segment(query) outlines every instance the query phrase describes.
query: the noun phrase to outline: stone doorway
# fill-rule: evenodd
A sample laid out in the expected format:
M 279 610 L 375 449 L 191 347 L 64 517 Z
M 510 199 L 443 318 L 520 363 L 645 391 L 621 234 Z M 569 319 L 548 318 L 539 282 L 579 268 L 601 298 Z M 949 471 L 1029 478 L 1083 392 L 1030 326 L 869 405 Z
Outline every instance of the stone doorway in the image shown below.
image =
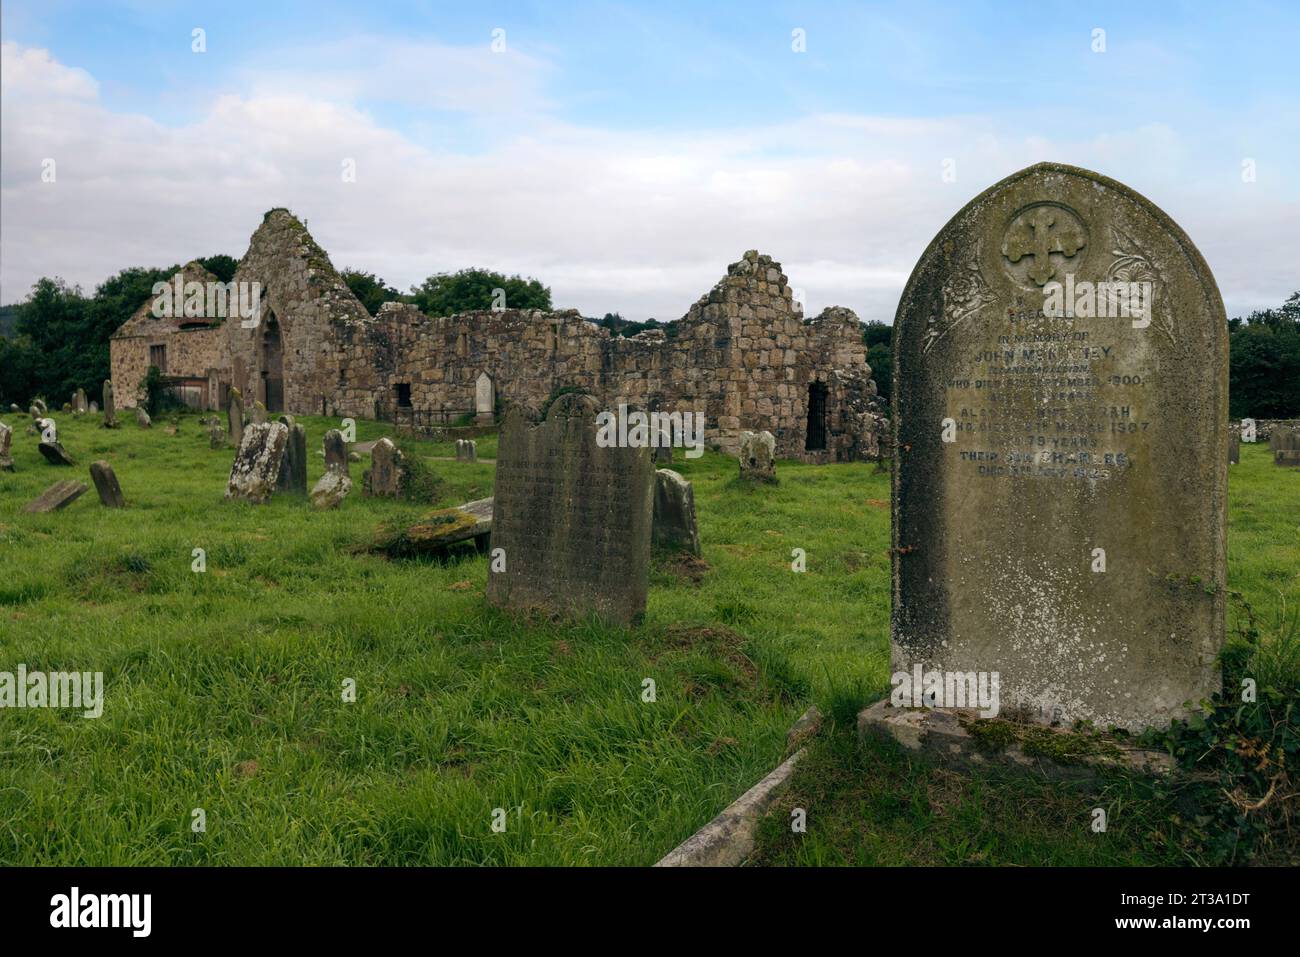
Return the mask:
M 284 412 L 283 371 L 283 351 L 279 326 L 274 314 L 268 312 L 264 326 L 261 345 L 263 395 L 262 400 L 268 412 Z
M 827 387 L 824 382 L 813 382 L 809 384 L 808 405 L 808 419 L 806 433 L 805 451 L 825 451 L 827 435 L 826 431 Z

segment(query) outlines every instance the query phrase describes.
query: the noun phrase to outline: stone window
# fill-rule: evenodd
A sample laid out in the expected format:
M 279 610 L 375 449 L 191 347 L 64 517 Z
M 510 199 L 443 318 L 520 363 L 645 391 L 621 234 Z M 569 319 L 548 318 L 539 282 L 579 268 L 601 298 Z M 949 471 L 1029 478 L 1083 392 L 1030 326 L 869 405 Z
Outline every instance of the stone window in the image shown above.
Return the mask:
M 412 408 L 411 395 L 411 388 L 409 383 L 398 383 L 394 385 L 397 407 L 402 408 Z
M 149 364 L 158 368 L 160 373 L 167 374 L 166 351 L 166 344 L 159 344 L 149 346 Z
M 826 449 L 826 423 L 827 385 L 822 382 L 813 382 L 809 384 L 808 407 L 808 419 L 805 448 L 806 451 L 821 451 Z

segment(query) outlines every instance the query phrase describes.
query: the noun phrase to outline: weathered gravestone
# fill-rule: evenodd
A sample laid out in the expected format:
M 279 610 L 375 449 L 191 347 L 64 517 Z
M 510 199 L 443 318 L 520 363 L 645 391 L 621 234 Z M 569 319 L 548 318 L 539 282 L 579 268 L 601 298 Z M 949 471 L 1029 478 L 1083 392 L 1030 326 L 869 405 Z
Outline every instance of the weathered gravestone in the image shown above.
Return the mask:
M 495 404 L 495 393 L 493 379 L 485 372 L 481 372 L 475 382 L 475 405 L 476 421 L 480 424 L 489 424 L 494 420 Z
M 103 386 L 104 419 L 102 425 L 106 428 L 116 428 L 118 424 L 116 418 L 116 411 L 114 391 L 113 385 L 111 380 L 105 380 Z
M 89 487 L 84 483 L 73 480 L 61 480 L 48 488 L 37 498 L 24 507 L 23 511 L 27 513 L 44 513 L 62 509 L 81 496 Z
M 85 413 L 88 409 L 87 397 L 84 388 L 79 387 L 74 394 L 74 407 L 78 412 Z
M 455 448 L 456 452 L 456 461 L 477 462 L 476 442 L 472 440 L 457 439 Z
M 699 557 L 701 552 L 692 484 L 675 471 L 660 468 L 655 474 L 655 485 L 652 540 L 655 547 L 673 551 L 683 551 Z
M 284 451 L 284 457 L 276 489 L 290 494 L 307 495 L 307 439 L 305 427 L 296 423 L 291 416 L 280 416 L 279 422 L 288 428 L 289 432 Z
M 270 499 L 276 487 L 289 432 L 287 426 L 277 423 L 252 423 L 245 429 L 243 440 L 233 463 L 225 496 L 226 500 L 241 499 L 256 504 L 263 504 Z
M 93 400 L 89 402 L 88 412 L 92 414 L 97 414 L 99 411 L 99 406 L 97 402 Z
M 244 422 L 244 413 L 241 393 L 238 388 L 231 387 L 229 394 L 228 417 L 228 431 L 232 443 L 237 449 L 242 446 Z
M 213 421 L 209 427 L 209 443 L 211 449 L 219 449 L 224 447 L 226 438 L 225 432 L 217 421 Z
M 1229 447 L 1228 458 L 1229 464 L 1239 464 L 1239 460 L 1240 436 L 1236 433 L 1231 433 L 1229 439 Z
M 255 400 L 252 411 L 250 415 L 251 421 L 256 424 L 261 424 L 265 423 L 269 420 L 268 411 L 264 403 L 259 400 Z
M 38 448 L 49 464 L 61 466 L 70 466 L 75 465 L 75 460 L 66 450 L 57 439 L 57 430 L 54 420 L 48 419 L 41 420 L 42 438 Z
M 1227 330 L 1223 306 L 1210 270 L 1187 236 L 1159 208 L 1116 181 L 1076 168 L 1043 163 L 1009 177 L 977 197 L 953 218 L 926 249 L 902 295 L 894 327 L 894 426 L 892 670 L 999 674 L 1001 710 L 1048 722 L 1082 719 L 1131 729 L 1162 725 L 1219 689 L 1218 653 L 1224 641 L 1227 376 Z
M 323 448 L 325 460 L 325 472 L 313 488 L 310 495 L 313 506 L 322 509 L 337 507 L 351 491 L 352 483 L 349 472 L 346 444 L 340 431 L 332 429 L 326 432 L 323 439 Z
M 92 463 L 90 467 L 90 473 L 102 505 L 111 508 L 122 508 L 126 506 L 119 483 L 111 466 L 107 461 L 100 460 Z
M 596 615 L 614 623 L 635 622 L 644 612 L 647 595 L 654 480 L 649 448 L 600 447 L 597 442 L 596 403 L 591 397 L 570 392 L 552 403 L 545 421 L 534 424 L 518 409 L 510 409 L 500 436 L 497 457 L 487 598 L 491 604 L 514 609 L 540 609 L 566 616 Z
M 1300 466 L 1300 430 L 1284 427 L 1275 427 L 1270 436 L 1270 446 L 1273 452 L 1275 466 L 1294 467 Z
M 33 418 L 41 418 L 48 415 L 48 408 L 46 403 L 40 398 L 33 400 L 32 407 L 35 411 L 33 414 Z
M 10 472 L 14 471 L 14 464 L 11 453 L 12 429 L 6 424 L 0 421 L 0 471 L 6 471 Z
M 137 406 L 135 410 L 135 415 L 139 426 L 144 429 L 149 429 L 152 425 L 152 420 L 148 413 L 143 406 Z
M 401 451 L 397 449 L 393 442 L 385 437 L 376 441 L 371 450 L 371 468 L 363 472 L 363 493 L 368 496 L 402 498 L 407 482 L 407 471 Z
M 752 481 L 775 482 L 775 439 L 771 432 L 765 431 L 757 433 L 745 431 L 741 433 L 739 455 L 741 478 Z

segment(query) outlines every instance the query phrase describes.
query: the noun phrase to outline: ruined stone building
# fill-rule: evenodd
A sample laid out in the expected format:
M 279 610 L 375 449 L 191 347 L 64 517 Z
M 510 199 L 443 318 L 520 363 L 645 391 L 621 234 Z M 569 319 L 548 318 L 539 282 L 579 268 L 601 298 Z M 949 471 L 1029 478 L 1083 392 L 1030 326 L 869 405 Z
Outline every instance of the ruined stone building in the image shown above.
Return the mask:
M 196 406 L 221 407 L 232 384 L 273 411 L 447 423 L 469 415 L 488 420 L 503 402 L 539 408 L 563 387 L 583 388 L 612 410 L 622 401 L 635 409 L 703 413 L 706 442 L 734 454 L 741 430 L 769 430 L 776 436 L 778 455 L 812 461 L 875 458 L 883 428 L 883 405 L 876 396 L 859 323 L 852 310 L 833 306 L 809 321 L 800 316 L 780 264 L 751 250 L 729 267 L 725 276 L 665 332 L 657 330 L 620 338 L 571 311 L 485 310 L 432 319 L 410 304 L 387 303 L 371 318 L 299 220 L 284 209 L 267 212 L 236 272 L 235 283 L 260 283 L 261 307 L 257 325 L 232 318 L 218 326 L 200 325 L 201 319 L 155 320 L 145 305 L 112 339 L 112 376 L 125 405 L 135 400 L 146 368 L 162 357 L 165 374 L 188 383 Z M 185 278 L 201 270 L 191 263 Z

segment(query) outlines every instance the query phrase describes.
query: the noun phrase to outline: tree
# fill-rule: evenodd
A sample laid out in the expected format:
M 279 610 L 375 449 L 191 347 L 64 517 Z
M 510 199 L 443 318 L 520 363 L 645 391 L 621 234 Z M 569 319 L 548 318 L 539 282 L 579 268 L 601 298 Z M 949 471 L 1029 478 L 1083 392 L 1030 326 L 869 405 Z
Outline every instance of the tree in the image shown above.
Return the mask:
M 220 282 L 227 283 L 232 281 L 240 261 L 223 253 L 199 259 L 196 261 L 215 276 Z
M 863 324 L 863 340 L 867 348 L 867 361 L 872 370 L 872 376 L 877 386 L 878 394 L 886 401 L 890 401 L 892 380 L 892 340 L 893 326 L 878 320 L 873 320 Z
M 414 303 L 426 314 L 432 316 L 445 316 L 475 310 L 486 310 L 498 305 L 508 309 L 552 309 L 550 289 L 535 279 L 524 279 L 517 275 L 509 277 L 486 269 L 471 268 L 452 273 L 441 273 L 431 276 L 418 286 L 412 287 L 411 293 Z M 494 290 L 503 290 L 504 295 L 498 294 Z
M 1230 322 L 1229 410 L 1231 417 L 1288 418 L 1300 416 L 1300 290 L 1278 308 L 1253 312 L 1243 320 L 1239 318 Z
M 347 268 L 341 271 L 340 275 L 349 288 L 372 316 L 377 314 L 380 308 L 385 302 L 402 300 L 402 296 L 396 289 L 385 284 L 383 280 L 372 273 Z

